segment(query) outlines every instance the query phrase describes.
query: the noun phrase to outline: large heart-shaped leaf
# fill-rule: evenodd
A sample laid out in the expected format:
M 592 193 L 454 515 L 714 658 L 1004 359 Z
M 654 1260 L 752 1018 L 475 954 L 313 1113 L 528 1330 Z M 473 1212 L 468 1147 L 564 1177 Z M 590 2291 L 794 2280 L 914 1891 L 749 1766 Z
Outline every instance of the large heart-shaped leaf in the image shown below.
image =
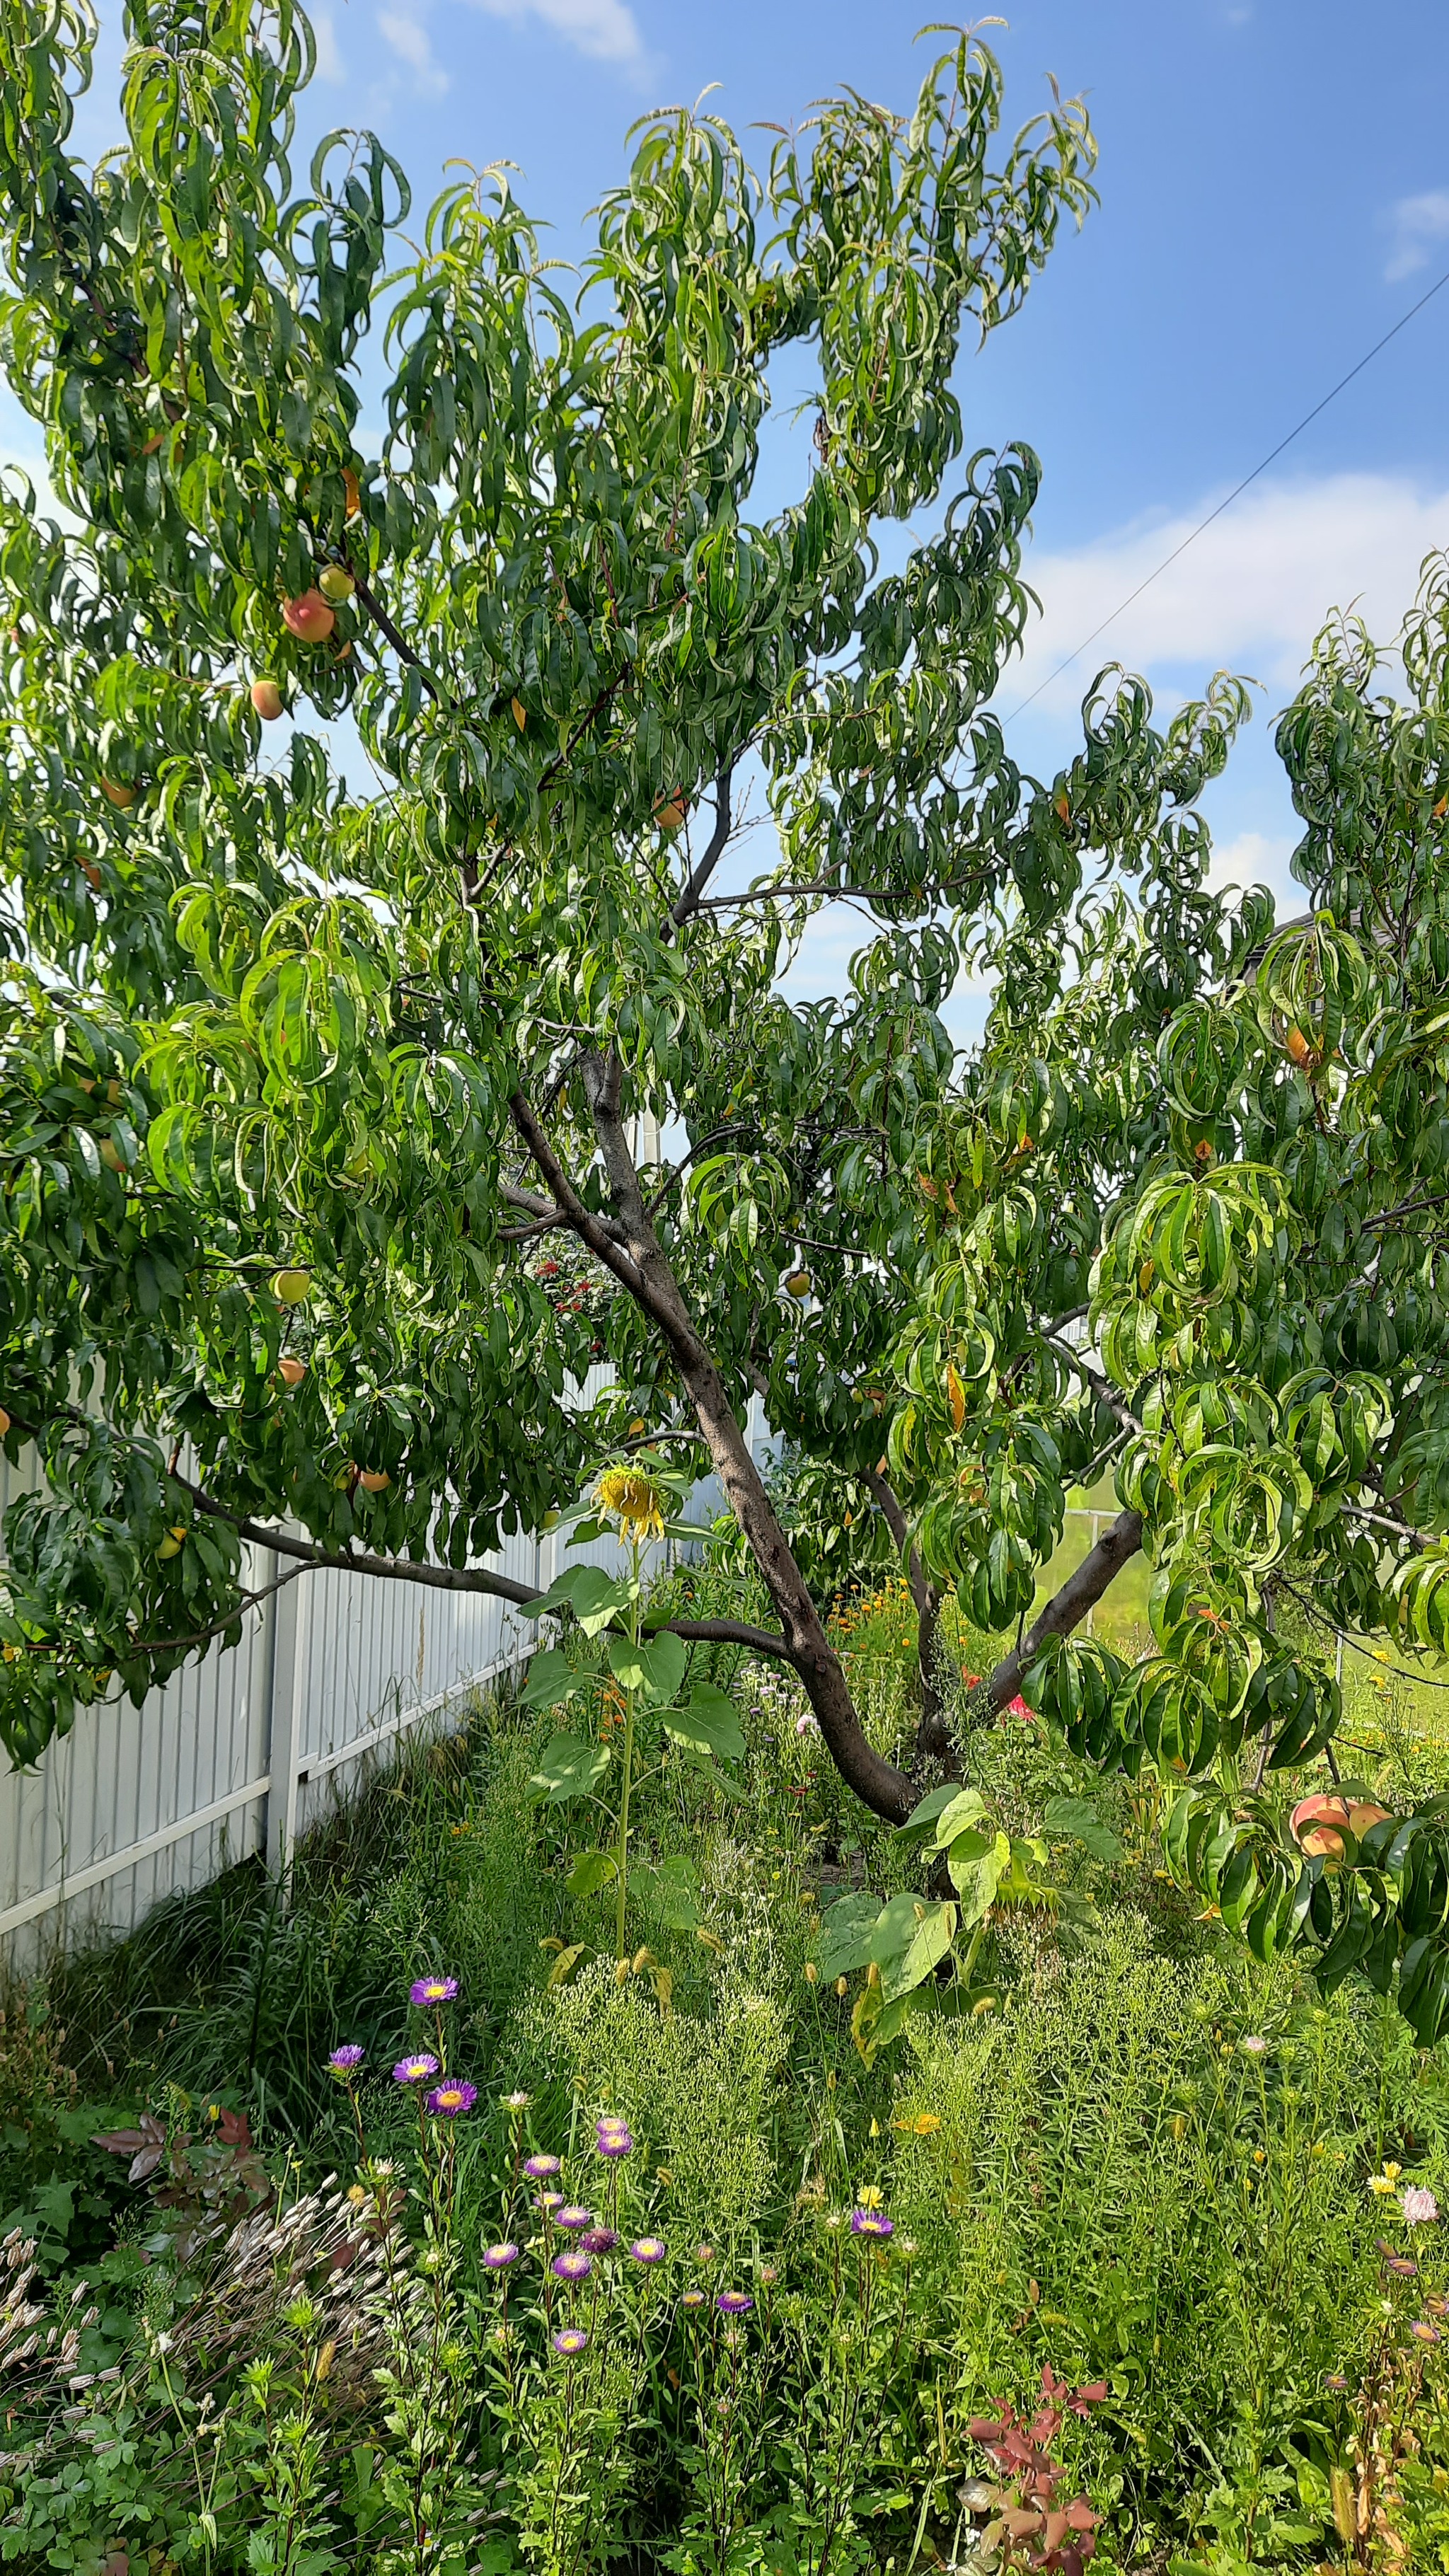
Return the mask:
M 949 1901 L 930 1901 L 906 1892 L 893 1898 L 880 1912 L 870 1935 L 869 1956 L 880 1972 L 882 1998 L 886 2006 L 898 2002 L 929 1977 L 951 1946 L 957 1923 L 957 1907 Z
M 609 1851 L 591 1850 L 578 1855 L 569 1872 L 565 1883 L 570 1894 L 577 1898 L 584 1898 L 596 1892 L 617 1875 L 616 1855 Z
M 1011 1863 L 1011 1843 L 1005 1835 L 980 1832 L 969 1827 L 950 1847 L 948 1855 L 949 1874 L 961 1900 L 961 1922 L 966 1928 L 983 1919 L 996 1895 L 998 1885 Z
M 1089 1800 L 1081 1797 L 1058 1796 L 1048 1800 L 1043 1817 L 1043 1831 L 1048 1837 L 1077 1840 L 1095 1858 L 1110 1862 L 1121 1857 L 1124 1847 L 1119 1836 L 1099 1815 Z
M 829 1982 L 869 1965 L 871 1955 L 871 1938 L 881 1911 L 879 1898 L 868 1891 L 848 1893 L 837 1900 L 823 1916 L 818 1947 L 818 1962 L 821 1974 Z
M 699 1876 L 695 1865 L 683 1856 L 672 1856 L 657 1866 L 641 1865 L 630 1872 L 629 1892 L 645 1913 L 667 1930 L 695 1931 L 699 1921 Z
M 927 1792 L 898 1831 L 898 1837 L 919 1838 L 938 1822 L 947 1811 L 964 1799 L 975 1799 L 975 1814 L 984 1811 L 984 1801 L 976 1791 L 963 1790 L 958 1783 L 946 1782 Z M 963 1811 L 962 1824 L 973 1820 Z
M 527 1680 L 521 1695 L 521 1704 L 526 1707 L 553 1707 L 565 1702 L 586 1686 L 593 1677 L 592 1664 L 581 1667 L 574 1665 L 562 1649 L 537 1651 L 531 1658 Z
M 685 1707 L 665 1709 L 662 1720 L 667 1732 L 677 1740 L 712 1753 L 724 1761 L 741 1759 L 747 1749 L 735 1706 L 728 1696 L 712 1684 L 696 1684 Z
M 529 1784 L 534 1798 L 557 1804 L 592 1793 L 609 1767 L 610 1756 L 608 1747 L 561 1732 L 550 1739 Z
M 599 1567 L 585 1566 L 565 1569 L 541 1596 L 523 1606 L 525 1616 L 536 1619 L 570 1608 L 587 1635 L 595 1635 L 629 1608 L 632 1588 L 626 1578 L 611 1578 Z

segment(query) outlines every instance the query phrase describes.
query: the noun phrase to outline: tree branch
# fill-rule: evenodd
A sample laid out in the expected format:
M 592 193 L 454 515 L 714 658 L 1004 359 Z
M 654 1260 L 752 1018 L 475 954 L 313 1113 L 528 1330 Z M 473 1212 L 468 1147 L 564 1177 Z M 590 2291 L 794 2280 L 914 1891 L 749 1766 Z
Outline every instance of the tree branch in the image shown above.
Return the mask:
M 636 1264 L 618 1240 L 621 1229 L 586 1208 L 554 1151 L 541 1122 L 520 1090 L 514 1092 L 507 1103 L 513 1123 L 553 1195 L 554 1202 L 570 1227 L 635 1298 L 641 1298 L 641 1280 Z
M 1145 1436 L 1143 1424 L 1101 1372 L 1095 1368 L 1080 1350 L 1060 1341 L 1050 1329 L 1038 1328 L 1037 1338 L 1058 1356 L 1064 1359 L 1123 1426 L 1138 1435 Z
M 802 1681 L 830 1755 L 845 1782 L 874 1812 L 893 1822 L 903 1821 L 915 1803 L 911 1781 L 872 1747 L 856 1710 L 840 1663 L 778 1521 L 720 1375 L 697 1330 L 648 1217 L 621 1118 L 622 1065 L 611 1052 L 588 1057 L 582 1068 L 583 1083 L 637 1283 L 630 1291 L 659 1330 L 694 1408 L 722 1487 L 763 1577 L 780 1622 L 786 1654 Z
M 407 642 L 362 575 L 353 571 L 355 595 L 384 635 L 401 661 L 418 672 L 421 684 L 436 704 L 443 706 L 451 704 L 448 697 Z
M 1120 1571 L 1141 1548 L 1144 1525 L 1140 1514 L 1130 1510 L 1121 1513 L 1034 1621 L 1021 1644 L 1000 1661 L 984 1684 L 971 1696 L 989 1712 L 996 1712 L 1019 1693 L 1023 1674 L 1038 1647 L 1050 1637 L 1068 1635 L 1104 1595 Z
M 723 855 L 730 835 L 731 813 L 732 763 L 721 765 L 717 776 L 715 794 L 715 819 L 709 842 L 686 884 L 671 909 L 663 933 L 666 940 L 699 908 L 705 887 Z

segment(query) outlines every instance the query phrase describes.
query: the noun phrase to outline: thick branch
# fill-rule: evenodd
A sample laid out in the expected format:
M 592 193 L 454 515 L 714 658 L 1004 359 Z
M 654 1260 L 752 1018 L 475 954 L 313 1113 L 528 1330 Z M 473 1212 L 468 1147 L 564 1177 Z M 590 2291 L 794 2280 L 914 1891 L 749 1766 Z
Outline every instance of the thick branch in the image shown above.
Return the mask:
M 1129 1509 L 1120 1514 L 1049 1603 L 1045 1605 L 1020 1645 L 1000 1661 L 981 1689 L 980 1698 L 989 1712 L 999 1710 L 1020 1692 L 1022 1676 L 1039 1646 L 1052 1636 L 1067 1636 L 1099 1601 L 1128 1561 L 1140 1550 L 1143 1534 L 1142 1516 Z
M 1144 1437 L 1144 1426 L 1110 1382 L 1086 1357 L 1084 1353 L 1068 1343 L 1061 1342 L 1051 1330 L 1039 1330 L 1038 1338 L 1059 1357 L 1064 1359 L 1095 1395 L 1126 1429 Z
M 217 1628 L 225 1626 L 244 1609 L 305 1571 L 330 1569 L 418 1583 L 426 1587 L 485 1593 L 524 1608 L 540 1598 L 537 1588 L 476 1568 L 452 1569 L 425 1562 L 327 1550 L 231 1512 L 182 1476 L 176 1478 L 207 1515 L 227 1521 L 245 1540 L 296 1561 L 295 1571 L 255 1594 L 248 1594 Z M 648 1622 L 651 1634 L 665 1628 L 687 1641 L 737 1644 L 754 1653 L 790 1661 L 789 1649 L 782 1636 L 747 1623 L 724 1620 L 668 1619 Z
M 845 1781 L 866 1804 L 889 1821 L 902 1822 L 914 1803 L 911 1782 L 871 1746 L 852 1700 L 843 1670 L 779 1524 L 715 1363 L 702 1343 L 647 1214 L 621 1117 L 622 1068 L 614 1055 L 593 1055 L 583 1066 L 583 1081 L 618 1214 L 629 1246 L 636 1283 L 631 1291 L 660 1332 L 696 1412 L 720 1483 L 760 1569 L 780 1621 L 786 1653 L 803 1683 L 830 1754 Z
M 708 844 L 671 910 L 664 934 L 667 939 L 672 930 L 681 926 L 699 906 L 706 887 L 725 850 L 731 830 L 731 802 L 732 764 L 721 765 L 717 778 L 715 794 L 715 821 Z
M 689 1643 L 717 1643 L 737 1645 L 749 1651 L 789 1663 L 793 1659 L 783 1636 L 747 1623 L 723 1619 L 672 1619 L 656 1622 L 645 1616 L 646 1634 L 658 1634 L 662 1628 Z

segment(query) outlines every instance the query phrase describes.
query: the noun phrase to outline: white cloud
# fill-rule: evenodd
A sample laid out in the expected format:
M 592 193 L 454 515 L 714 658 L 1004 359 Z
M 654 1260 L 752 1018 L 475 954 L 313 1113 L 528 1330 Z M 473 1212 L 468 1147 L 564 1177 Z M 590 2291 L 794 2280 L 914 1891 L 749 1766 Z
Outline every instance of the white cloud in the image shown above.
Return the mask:
M 1208 882 L 1215 891 L 1266 884 L 1275 895 L 1280 919 L 1295 908 L 1291 900 L 1294 885 L 1289 873 L 1289 862 L 1296 843 L 1292 835 L 1272 835 L 1249 829 L 1214 844 Z M 1307 896 L 1299 891 L 1298 909 L 1307 904 Z
M 519 22 L 532 16 L 590 58 L 637 66 L 643 51 L 639 28 L 625 0 L 476 0 L 491 15 Z
M 1377 640 L 1391 642 L 1416 592 L 1422 559 L 1449 542 L 1449 492 L 1424 492 L 1403 479 L 1365 472 L 1259 486 L 1230 507 L 1120 615 L 1111 615 L 1202 521 L 1218 496 L 1210 494 L 1180 518 L 1138 522 L 1091 545 L 1069 551 L 1027 554 L 1026 575 L 1043 600 L 1044 615 L 1031 626 L 1025 660 L 1009 667 L 998 697 L 1006 715 L 1039 689 L 1041 711 L 1074 709 L 1098 669 L 1112 661 L 1149 674 L 1167 665 L 1193 692 L 1220 666 L 1254 675 L 1278 701 L 1292 692 L 1315 635 L 1334 609 L 1356 605 Z M 1059 677 L 1048 676 L 1109 615 L 1112 622 Z
M 440 96 L 449 86 L 448 76 L 435 61 L 428 33 L 414 18 L 379 10 L 377 17 L 378 28 L 385 41 L 414 72 L 416 88 L 421 96 Z
M 329 10 L 316 9 L 311 21 L 316 51 L 316 70 L 318 78 L 327 83 L 340 83 L 345 76 L 333 20 Z
M 1384 274 L 1393 283 L 1428 265 L 1434 245 L 1449 239 L 1449 190 L 1438 189 L 1407 196 L 1397 202 L 1390 213 L 1395 242 Z

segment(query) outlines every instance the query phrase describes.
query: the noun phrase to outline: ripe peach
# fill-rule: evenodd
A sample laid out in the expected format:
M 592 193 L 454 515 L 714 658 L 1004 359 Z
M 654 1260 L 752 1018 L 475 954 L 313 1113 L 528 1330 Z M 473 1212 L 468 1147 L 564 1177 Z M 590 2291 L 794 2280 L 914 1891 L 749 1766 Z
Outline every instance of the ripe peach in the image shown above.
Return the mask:
M 386 1471 L 361 1471 L 359 1477 L 359 1481 L 364 1491 L 374 1494 L 384 1491 L 391 1483 L 390 1474 Z
M 654 818 L 661 831 L 668 835 L 673 835 L 681 829 L 686 821 L 688 808 L 683 792 L 676 790 L 667 795 L 656 808 Z
M 307 1373 L 306 1363 L 296 1356 L 284 1355 L 278 1362 L 279 1373 L 286 1386 L 293 1389 L 304 1380 Z
M 258 716 L 265 722 L 277 720 L 283 712 L 283 702 L 280 689 L 274 680 L 262 678 L 253 681 L 250 690 L 251 703 Z
M 315 642 L 324 640 L 332 633 L 335 623 L 334 611 L 318 590 L 312 589 L 282 603 L 282 619 L 289 632 L 301 640 Z
M 126 811 L 137 802 L 137 790 L 134 786 L 102 777 L 100 784 L 102 793 L 116 810 Z

